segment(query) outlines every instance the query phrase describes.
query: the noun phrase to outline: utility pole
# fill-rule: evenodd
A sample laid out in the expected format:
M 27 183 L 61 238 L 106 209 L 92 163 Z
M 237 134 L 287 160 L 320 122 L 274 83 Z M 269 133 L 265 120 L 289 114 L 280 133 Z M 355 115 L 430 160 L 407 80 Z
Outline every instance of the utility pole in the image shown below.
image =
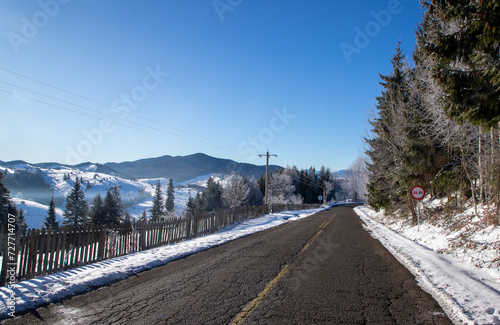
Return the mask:
M 269 154 L 269 152 L 268 150 L 266 154 L 259 154 L 259 157 L 263 157 L 266 156 L 266 166 L 265 185 L 265 204 L 267 205 L 269 204 L 268 193 L 269 175 L 269 157 L 272 156 L 277 157 L 277 155 L 273 154 Z

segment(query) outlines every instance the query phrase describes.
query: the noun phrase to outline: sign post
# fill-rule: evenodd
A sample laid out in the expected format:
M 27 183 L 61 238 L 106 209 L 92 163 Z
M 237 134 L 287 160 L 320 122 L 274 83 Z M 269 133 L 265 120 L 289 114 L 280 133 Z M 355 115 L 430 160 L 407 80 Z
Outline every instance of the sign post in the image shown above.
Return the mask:
M 418 205 L 418 201 L 419 201 L 425 197 L 425 189 L 421 186 L 416 186 L 412 188 L 411 192 L 411 196 L 416 200 L 417 200 L 417 206 L 416 210 L 417 218 L 418 230 L 419 232 L 420 225 L 419 216 Z

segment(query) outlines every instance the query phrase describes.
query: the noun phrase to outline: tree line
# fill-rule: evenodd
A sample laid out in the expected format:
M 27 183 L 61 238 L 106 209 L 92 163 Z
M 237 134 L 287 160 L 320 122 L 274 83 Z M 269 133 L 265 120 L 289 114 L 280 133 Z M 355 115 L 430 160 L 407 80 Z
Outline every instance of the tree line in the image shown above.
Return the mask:
M 369 171 L 368 187 L 369 204 L 376 209 L 394 209 L 402 207 L 416 218 L 415 203 L 410 194 L 412 187 L 421 184 L 432 197 L 447 198 L 448 208 L 459 208 L 466 202 L 471 200 L 476 208 L 478 203 L 489 204 L 500 202 L 500 146 L 499 142 L 500 102 L 500 29 L 499 0 L 481 1 L 434 1 L 422 2 L 426 10 L 422 22 L 416 30 L 417 40 L 410 63 L 399 44 L 391 60 L 392 70 L 389 75 L 380 75 L 383 91 L 376 99 L 376 109 L 369 121 L 372 133 L 366 139 L 367 167 Z
M 77 178 L 72 189 L 67 196 L 65 209 L 63 215 L 64 219 L 63 226 L 76 227 L 88 224 L 101 225 L 106 226 L 132 223 L 131 217 L 124 207 L 119 189 L 116 185 L 108 189 L 104 198 L 98 192 L 94 197 L 90 206 L 86 198 L 80 182 Z M 164 200 L 160 182 L 157 183 L 153 200 L 153 205 L 150 211 L 150 218 L 148 218 L 146 210 L 144 210 L 140 221 L 144 221 L 149 220 L 153 222 L 161 221 L 166 218 L 175 216 L 174 207 L 175 202 L 174 193 L 173 180 L 169 178 L 169 184 L 167 190 L 167 198 Z M 45 222 L 45 227 L 53 229 L 59 226 L 55 220 L 55 210 L 51 204 Z
M 276 170 L 270 173 L 269 180 L 268 195 L 270 204 L 319 204 L 337 200 L 344 200 L 348 195 L 354 200 L 362 200 L 364 195 L 362 186 L 354 186 L 352 181 L 341 179 L 338 174 L 323 166 L 317 172 L 315 168 L 300 170 L 295 166 Z M 223 209 L 232 208 L 240 206 L 258 206 L 264 204 L 265 191 L 265 177 L 263 173 L 257 180 L 248 178 L 233 173 L 223 184 L 210 177 L 205 188 L 194 196 L 189 198 L 186 211 L 187 215 L 195 215 L 201 213 L 208 213 Z M 353 173 L 347 172 L 347 176 L 351 175 L 355 178 Z
M 362 199 L 364 195 L 357 184 L 354 169 L 357 165 L 353 163 L 352 170 L 346 172 L 346 178 L 342 179 L 328 168 L 321 167 L 319 171 L 312 167 L 304 170 L 299 170 L 295 166 L 276 170 L 269 175 L 269 204 L 310 204 L 325 203 L 336 200 L 343 200 L 349 197 L 356 201 Z M 81 178 L 76 177 L 74 184 L 66 198 L 63 216 L 64 220 L 60 223 L 56 216 L 56 205 L 52 197 L 43 226 L 46 228 L 56 230 L 62 227 L 77 227 L 90 224 L 104 226 L 132 223 L 131 218 L 125 207 L 118 186 L 110 187 L 103 198 L 100 193 L 96 194 L 90 202 L 85 196 L 85 187 Z M 264 204 L 265 188 L 265 177 L 263 173 L 257 180 L 248 178 L 233 173 L 222 183 L 211 177 L 207 180 L 206 186 L 194 196 L 188 198 L 185 215 L 190 216 L 243 206 L 259 206 Z M 144 210 L 139 220 L 156 222 L 169 218 L 176 217 L 173 180 L 170 178 L 165 199 L 159 180 L 156 186 L 153 197 L 152 208 L 148 211 Z M 11 201 L 9 191 L 3 181 L 3 175 L 0 171 L 0 190 L 2 201 L 2 215 L 1 224 L 5 225 L 9 214 L 15 215 L 18 219 L 19 227 L 27 228 L 22 210 L 18 210 Z
M 53 196 L 50 201 L 46 216 L 44 220 L 43 226 L 48 229 L 57 230 L 61 227 L 77 227 L 90 224 L 104 226 L 123 224 L 131 224 L 131 217 L 124 207 L 118 186 L 108 188 L 103 199 L 100 193 L 96 194 L 90 203 L 85 196 L 85 191 L 82 185 L 81 179 L 76 178 L 73 186 L 66 198 L 65 208 L 63 214 L 64 219 L 61 224 L 58 220 L 57 222 L 56 207 Z M 3 230 L 7 229 L 9 215 L 15 216 L 15 221 L 16 231 L 27 228 L 26 221 L 22 209 L 18 209 L 11 199 L 9 190 L 5 184 L 4 179 L 4 175 L 0 170 L 0 226 Z M 150 211 L 150 218 L 147 218 L 147 214 L 145 210 L 141 220 L 147 220 L 158 221 L 169 216 L 174 216 L 174 191 L 172 178 L 170 179 L 167 191 L 167 197 L 164 203 L 157 200 L 163 200 L 163 196 L 160 183 L 158 181 L 153 202 L 153 207 Z

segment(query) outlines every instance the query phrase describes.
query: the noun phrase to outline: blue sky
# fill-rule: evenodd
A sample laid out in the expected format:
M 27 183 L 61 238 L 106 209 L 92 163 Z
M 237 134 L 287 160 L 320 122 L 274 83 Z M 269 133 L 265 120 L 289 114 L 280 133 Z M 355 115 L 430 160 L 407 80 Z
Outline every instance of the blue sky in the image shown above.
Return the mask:
M 269 151 L 279 156 L 270 162 L 284 166 L 293 165 L 302 168 L 326 166 L 334 170 L 346 169 L 363 150 L 363 138 L 366 134 L 368 117 L 381 90 L 379 75 L 391 72 L 390 59 L 399 40 L 408 55 L 415 45 L 415 29 L 423 16 L 418 0 L 348 1 L 306 0 L 172 0 L 158 1 L 104 0 L 2 1 L 0 16 L 0 161 L 20 159 L 32 162 L 54 161 L 73 164 L 88 161 L 100 163 L 126 161 L 165 155 L 186 155 L 198 152 L 242 162 L 265 165 L 265 160 L 256 155 Z

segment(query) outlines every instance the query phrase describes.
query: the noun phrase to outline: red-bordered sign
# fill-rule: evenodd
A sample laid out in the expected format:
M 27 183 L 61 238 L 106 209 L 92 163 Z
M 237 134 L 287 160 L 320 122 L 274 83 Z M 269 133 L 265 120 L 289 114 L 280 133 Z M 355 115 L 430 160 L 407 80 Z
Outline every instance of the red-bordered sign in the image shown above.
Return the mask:
M 415 186 L 411 191 L 411 195 L 414 199 L 419 200 L 423 199 L 425 195 L 425 190 L 423 187 L 419 186 Z

